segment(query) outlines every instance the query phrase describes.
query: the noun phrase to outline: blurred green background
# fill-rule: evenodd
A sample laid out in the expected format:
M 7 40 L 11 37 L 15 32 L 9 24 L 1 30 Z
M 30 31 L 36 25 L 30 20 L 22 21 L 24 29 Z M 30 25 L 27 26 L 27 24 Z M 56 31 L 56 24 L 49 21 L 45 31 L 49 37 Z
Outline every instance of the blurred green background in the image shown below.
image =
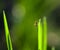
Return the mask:
M 0 32 L 1 36 L 0 40 L 1 38 L 0 42 L 1 40 L 0 44 L 2 44 L 0 46 L 1 50 L 6 50 L 7 47 L 6 46 L 5 37 L 3 25 L 3 21 L 2 16 L 3 18 L 2 13 L 2 11 L 5 10 L 7 18 L 10 31 L 11 35 L 11 37 L 13 45 L 13 49 L 16 50 L 38 50 L 38 35 L 37 37 L 38 34 L 37 29 L 37 25 L 36 27 L 35 21 L 39 22 L 37 21 L 42 17 L 46 16 L 47 20 L 48 34 L 47 33 L 48 37 L 47 35 L 48 41 L 47 49 L 50 50 L 51 50 L 52 45 L 54 45 L 56 48 L 56 50 L 60 50 L 60 33 L 59 35 L 60 31 L 59 33 L 60 24 L 59 26 L 60 22 L 60 13 L 59 15 L 60 11 L 59 13 L 60 9 L 60 0 L 0 0 L 0 21 L 1 27 L 0 25 L 1 29 L 0 27 L 1 32 L 0 30 L 1 34 Z

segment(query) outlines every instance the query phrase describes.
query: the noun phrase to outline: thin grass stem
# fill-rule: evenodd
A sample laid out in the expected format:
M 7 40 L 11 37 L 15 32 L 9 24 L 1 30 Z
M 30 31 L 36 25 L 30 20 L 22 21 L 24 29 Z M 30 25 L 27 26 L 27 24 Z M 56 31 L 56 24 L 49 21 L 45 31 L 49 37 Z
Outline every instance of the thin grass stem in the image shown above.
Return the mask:
M 5 33 L 7 46 L 8 50 L 13 50 L 12 45 L 12 44 L 9 31 L 7 21 L 6 16 L 4 10 L 3 13 L 3 17 L 4 21 Z
M 38 50 L 42 50 L 42 26 L 41 19 L 39 19 L 38 26 Z
M 43 17 L 43 34 L 44 38 L 43 42 L 44 40 L 43 46 L 43 50 L 47 50 L 47 24 L 46 17 Z

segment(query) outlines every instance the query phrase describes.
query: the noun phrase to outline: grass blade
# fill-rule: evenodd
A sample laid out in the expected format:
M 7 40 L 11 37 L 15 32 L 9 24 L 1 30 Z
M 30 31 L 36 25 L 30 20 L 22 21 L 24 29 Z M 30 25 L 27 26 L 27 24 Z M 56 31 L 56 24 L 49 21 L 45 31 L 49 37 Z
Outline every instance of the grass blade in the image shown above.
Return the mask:
M 38 26 L 38 50 L 42 50 L 42 26 L 41 19 L 39 19 Z
M 43 50 L 47 50 L 47 24 L 46 17 L 43 17 L 43 30 L 44 34 L 43 32 L 44 40 L 43 47 L 44 45 Z
M 5 33 L 7 46 L 8 50 L 13 50 L 12 45 L 12 44 L 9 32 L 7 21 L 6 16 L 4 10 L 3 13 L 3 17 L 4 21 Z

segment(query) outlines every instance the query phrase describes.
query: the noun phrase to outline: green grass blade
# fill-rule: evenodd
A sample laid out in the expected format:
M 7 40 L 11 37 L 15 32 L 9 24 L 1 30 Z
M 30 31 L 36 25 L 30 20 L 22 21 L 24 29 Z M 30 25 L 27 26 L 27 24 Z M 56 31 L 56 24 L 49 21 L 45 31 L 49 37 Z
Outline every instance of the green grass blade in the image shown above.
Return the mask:
M 38 26 L 38 50 L 42 50 L 42 26 L 41 19 L 39 19 Z
M 6 41 L 8 50 L 13 50 L 12 45 L 12 44 L 9 32 L 7 21 L 6 16 L 4 11 L 3 10 L 3 14 L 4 24 L 5 29 Z
M 44 31 L 43 29 L 44 35 L 43 33 L 44 37 L 44 41 L 43 45 L 43 47 L 44 45 L 43 50 L 47 50 L 47 24 L 46 17 L 43 17 L 43 27 Z

